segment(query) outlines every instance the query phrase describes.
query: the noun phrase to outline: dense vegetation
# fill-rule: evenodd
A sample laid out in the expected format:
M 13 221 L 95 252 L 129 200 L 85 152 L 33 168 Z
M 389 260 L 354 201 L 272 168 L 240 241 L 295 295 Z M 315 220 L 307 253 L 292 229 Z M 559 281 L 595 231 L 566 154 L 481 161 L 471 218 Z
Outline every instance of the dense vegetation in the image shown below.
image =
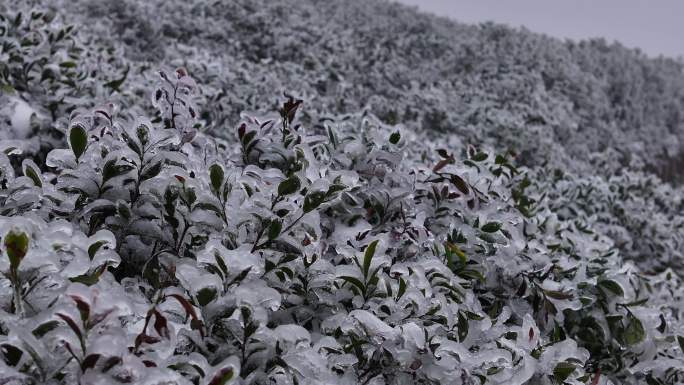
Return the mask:
M 599 41 L 572 44 L 495 25 L 465 26 L 379 1 L 332 2 L 311 0 L 103 2 L 80 0 L 72 2 L 0 2 L 0 377 L 8 384 L 520 384 L 676 384 L 684 382 L 684 329 L 681 279 L 684 230 L 682 191 L 660 180 L 677 181 L 676 166 L 681 157 L 684 81 L 681 62 L 655 58 Z

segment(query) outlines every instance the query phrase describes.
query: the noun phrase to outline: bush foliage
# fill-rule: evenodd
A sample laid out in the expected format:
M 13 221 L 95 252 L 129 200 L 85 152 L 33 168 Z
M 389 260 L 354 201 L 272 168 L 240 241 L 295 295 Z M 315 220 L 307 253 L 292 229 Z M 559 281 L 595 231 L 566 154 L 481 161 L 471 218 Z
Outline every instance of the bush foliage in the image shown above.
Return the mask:
M 581 173 L 582 166 L 559 169 L 555 163 L 523 167 L 514 152 L 485 144 L 467 145 L 457 136 L 432 136 L 389 123 L 370 111 L 326 116 L 307 112 L 308 101 L 286 93 L 272 112 L 248 112 L 229 118 L 216 81 L 207 80 L 209 91 L 202 91 L 185 66 L 153 72 L 143 59 L 121 55 L 123 46 L 104 42 L 69 25 L 48 11 L 17 5 L 0 16 L 2 102 L 7 102 L 0 125 L 0 362 L 1 383 L 14 384 L 571 384 L 679 384 L 684 380 L 681 267 L 681 193 L 652 176 L 634 170 L 609 177 Z M 106 14 L 136 20 L 133 26 L 145 25 L 146 20 L 111 10 Z M 155 49 L 151 42 L 123 40 L 127 44 Z M 94 15 L 103 7 L 118 6 L 89 4 Z

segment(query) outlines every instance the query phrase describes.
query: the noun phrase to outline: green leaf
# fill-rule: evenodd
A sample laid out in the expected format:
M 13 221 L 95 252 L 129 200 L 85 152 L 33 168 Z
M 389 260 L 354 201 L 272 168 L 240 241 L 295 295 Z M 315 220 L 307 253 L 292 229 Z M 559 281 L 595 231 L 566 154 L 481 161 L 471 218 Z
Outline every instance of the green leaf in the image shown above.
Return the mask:
M 311 212 L 313 210 L 319 207 L 323 202 L 325 198 L 326 194 L 322 191 L 315 191 L 310 193 L 305 197 L 304 202 L 303 209 L 305 213 Z
M 298 258 L 298 256 L 294 254 L 288 254 L 281 257 L 278 262 L 278 265 L 285 264 L 290 262 Z
M 87 146 L 87 134 L 85 129 L 82 125 L 76 124 L 71 129 L 69 135 L 69 143 L 77 161 L 78 161 L 83 153 L 84 153 Z
M 396 300 L 398 300 L 402 297 L 405 292 L 407 287 L 406 282 L 403 278 L 400 277 L 399 287 L 397 295 Z
M 59 64 L 60 67 L 65 68 L 74 68 L 76 67 L 76 63 L 72 61 L 67 61 Z
M 489 375 L 493 375 L 502 371 L 503 369 L 503 367 L 498 367 L 494 366 L 496 367 L 491 367 L 487 369 L 486 374 Z
M 147 167 L 145 171 L 141 174 L 141 178 L 140 176 L 141 181 L 147 180 L 153 178 L 159 174 L 161 172 L 163 164 L 163 161 L 159 161 L 151 166 Z
M 16 92 L 14 88 L 11 85 L 3 83 L 0 83 L 0 91 L 10 95 L 14 94 Z
M 576 370 L 576 366 L 569 362 L 561 362 L 556 365 L 553 372 L 554 379 L 560 383 L 562 383 Z
M 127 77 L 128 73 L 130 69 L 130 66 L 127 66 L 121 78 L 110 81 L 104 84 L 104 86 L 110 88 L 115 91 L 120 91 L 120 86 L 123 84 Z M 143 141 L 143 145 L 145 144 Z
M 347 188 L 347 186 L 340 184 L 332 184 L 328 189 L 326 193 L 326 195 L 330 197 L 331 196 L 340 191 L 342 191 Z
M 481 282 L 485 282 L 485 278 L 482 274 L 482 273 L 476 270 L 472 269 L 463 269 L 465 270 L 458 271 L 457 274 L 460 277 L 466 279 L 475 279 Z
M 397 144 L 399 141 L 401 137 L 400 133 L 398 131 L 391 133 L 389 140 L 391 144 Z
M 458 315 L 458 322 L 457 320 L 458 334 L 459 342 L 463 342 L 466 338 L 468 334 L 469 326 L 468 319 L 459 310 Z
M 572 293 L 567 293 L 560 291 L 548 290 L 544 290 L 545 295 L 548 297 L 555 299 L 561 300 L 572 299 L 573 297 Z
M 257 131 L 251 131 L 247 133 L 241 138 L 241 140 L 244 146 L 246 146 L 253 140 L 257 133 Z
M 117 159 L 113 159 L 106 162 L 104 166 L 103 165 L 102 176 L 103 184 L 111 179 L 125 174 L 134 168 L 130 165 L 124 164 L 120 165 L 116 165 Z
M 3 357 L 5 362 L 12 366 L 16 366 L 18 364 L 24 353 L 21 349 L 15 346 L 8 343 L 2 343 Z
M 4 244 L 10 263 L 10 268 L 16 272 L 22 260 L 28 252 L 29 244 L 29 238 L 28 234 L 11 230 L 5 237 Z
M 59 326 L 59 322 L 54 320 L 52 320 L 44 323 L 38 326 L 34 329 L 33 329 L 32 333 L 35 337 L 40 338 L 52 330 L 53 330 Z
M 281 239 L 276 239 L 271 242 L 272 246 L 273 249 L 285 253 L 297 254 L 297 255 L 301 254 L 301 250 L 295 245 L 291 243 Z
M 278 186 L 278 195 L 283 196 L 290 195 L 300 190 L 301 184 L 299 178 L 294 175 L 281 182 Z
M 604 288 L 609 290 L 615 294 L 619 296 L 624 296 L 624 291 L 621 285 L 616 282 L 617 281 L 611 280 L 602 280 L 598 282 L 598 285 Z
M 228 269 L 222 257 L 216 252 L 214 256 L 217 264 L 220 269 L 223 273 L 224 277 L 228 275 Z
M 211 302 L 216 296 L 216 293 L 217 295 L 216 289 L 210 287 L 207 287 L 200 289 L 197 294 L 197 300 L 200 306 L 205 306 Z
M 143 146 L 144 147 L 149 141 L 149 127 L 145 124 L 139 124 L 136 129 L 136 135 L 138 139 Z
M 484 319 L 484 317 L 478 314 L 471 311 L 466 310 L 465 313 L 468 319 L 473 320 L 479 320 L 477 321 Z
M 280 235 L 282 228 L 282 224 L 281 220 L 275 219 L 270 222 L 270 224 L 268 230 L 268 240 L 272 240 L 276 238 Z
M 677 341 L 680 347 L 680 348 L 684 353 L 684 337 L 678 335 L 677 337 Z
M 223 183 L 224 177 L 224 171 L 222 167 L 218 164 L 214 164 L 209 167 L 209 172 L 211 184 L 215 191 L 219 191 Z
M 25 176 L 29 177 L 34 183 L 37 187 L 41 187 L 43 186 L 42 182 L 42 178 L 40 176 L 40 171 L 36 170 L 29 164 L 25 164 L 24 166 L 24 170 L 23 171 Z
M 143 151 L 139 145 L 129 134 L 124 131 L 122 131 L 121 135 L 125 142 L 132 151 L 133 151 L 141 157 L 143 156 Z
M 488 233 L 492 233 L 496 232 L 500 230 L 502 226 L 502 224 L 498 222 L 489 222 L 482 226 L 481 230 L 484 232 Z
M 108 243 L 107 241 L 101 240 L 97 241 L 90 245 L 88 249 L 88 253 L 90 260 L 94 260 L 93 259 L 98 250 L 104 245 Z
M 372 259 L 375 253 L 377 245 L 379 241 L 375 240 L 369 244 L 366 249 L 364 253 L 363 267 L 363 271 L 364 277 L 368 278 L 368 273 L 371 265 Z
M 488 158 L 488 154 L 483 152 L 479 152 L 472 157 L 472 160 L 479 162 L 486 160 Z
M 630 314 L 628 317 L 629 322 L 625 329 L 624 333 L 624 337 L 625 341 L 628 345 L 635 345 L 640 343 L 645 339 L 646 333 L 642 323 L 639 319 L 634 316 Z
M 222 211 L 219 207 L 214 204 L 210 202 L 200 202 L 196 204 L 195 203 L 194 209 L 198 209 L 210 211 L 215 212 L 218 216 L 222 216 Z
M 665 319 L 663 314 L 662 313 L 659 315 L 660 321 L 661 321 L 659 325 L 656 329 L 657 330 L 661 333 L 664 333 L 666 328 L 667 328 L 667 323 Z M 684 347 L 682 350 L 684 351 Z
M 455 254 L 459 257 L 459 261 L 462 267 L 463 266 L 467 263 L 467 257 L 465 253 L 457 246 L 451 242 L 447 242 L 445 245 L 445 249 L 449 252 L 453 254 Z
M 73 277 L 69 278 L 70 281 L 73 282 L 81 283 L 87 286 L 91 286 L 95 284 L 99 281 L 100 276 L 101 275 L 96 272 L 92 273 L 87 273 Z
M 365 284 L 360 280 L 357 278 L 349 276 L 341 276 L 339 278 L 352 285 L 358 288 L 362 293 L 365 292 Z

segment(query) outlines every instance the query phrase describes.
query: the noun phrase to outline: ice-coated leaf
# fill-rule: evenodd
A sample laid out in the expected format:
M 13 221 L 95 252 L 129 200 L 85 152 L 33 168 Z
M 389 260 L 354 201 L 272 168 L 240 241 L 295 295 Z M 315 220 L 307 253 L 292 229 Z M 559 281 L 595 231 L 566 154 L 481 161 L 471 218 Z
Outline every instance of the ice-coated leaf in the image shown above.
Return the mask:
M 603 288 L 607 289 L 613 293 L 618 296 L 624 296 L 624 291 L 621 285 L 615 281 L 613 280 L 602 280 L 598 282 L 599 286 L 603 287 Z
M 554 290 L 545 290 L 544 292 L 548 297 L 559 300 L 564 300 L 571 299 L 574 297 L 572 293 Z
M 556 381 L 563 383 L 576 369 L 575 364 L 568 362 L 559 362 L 553 370 L 553 375 Z
M 355 310 L 350 312 L 343 328 L 346 331 L 357 330 L 357 332 L 366 333 L 375 340 L 393 340 L 399 336 L 399 332 L 388 325 L 370 312 L 363 310 Z
M 234 356 L 230 356 L 208 370 L 202 383 L 206 385 L 224 385 L 232 383 L 235 379 L 239 378 L 240 368 L 240 361 L 238 357 Z
M 236 299 L 240 302 L 251 306 L 254 308 L 261 307 L 273 311 L 279 309 L 281 305 L 281 294 L 276 290 L 266 286 L 261 283 L 254 282 L 241 285 L 235 292 Z
M 78 338 L 81 341 L 83 337 L 82 332 L 80 328 L 77 323 L 73 320 L 73 318 L 66 314 L 60 313 L 56 313 L 56 316 L 60 318 L 64 321 L 66 322 L 69 327 Z
M 223 183 L 224 178 L 224 174 L 223 167 L 218 164 L 212 164 L 209 168 L 210 181 L 212 186 L 215 191 L 219 191 Z
M 646 336 L 646 332 L 643 325 L 641 321 L 633 315 L 629 315 L 627 318 L 627 324 L 625 328 L 624 335 L 625 342 L 629 345 L 635 345 L 640 343 L 644 340 Z
M 368 277 L 373 257 L 374 257 L 377 245 L 379 241 L 375 240 L 369 244 L 366 249 L 364 253 L 363 266 L 363 273 L 365 277 Z
M 278 195 L 285 196 L 293 194 L 297 192 L 301 187 L 301 183 L 299 179 L 296 175 L 294 175 L 282 181 L 278 186 Z
M 282 221 L 278 219 L 274 219 L 270 222 L 268 230 L 268 239 L 271 240 L 275 239 L 280 235 L 282 227 Z
M 501 223 L 497 222 L 489 222 L 482 226 L 481 230 L 487 233 L 494 233 L 500 230 L 502 226 Z
M 3 243 L 5 251 L 9 259 L 11 270 L 17 270 L 21 262 L 26 255 L 29 249 L 29 235 L 21 230 L 11 230 L 5 234 Z
M 467 183 L 464 179 L 457 175 L 452 175 L 451 177 L 451 181 L 457 188 L 457 189 L 465 195 L 469 194 L 470 190 Z
M 69 131 L 69 143 L 72 151 L 77 161 L 85 151 L 88 143 L 87 137 L 87 133 L 85 127 L 80 124 L 73 124 Z
M 22 167 L 24 175 L 30 178 L 37 187 L 42 188 L 43 184 L 42 176 L 40 170 L 36 164 L 32 161 L 26 158 L 22 163 Z
M 401 138 L 401 136 L 399 132 L 394 132 L 390 135 L 389 139 L 390 143 L 395 144 L 397 144 Z
M 304 327 L 297 325 L 280 325 L 273 330 L 281 348 L 285 350 L 294 349 L 298 347 L 309 347 L 311 340 L 310 334 Z
M 304 212 L 307 213 L 319 207 L 324 201 L 326 197 L 326 193 L 322 191 L 314 191 L 309 193 L 305 196 L 303 208 Z

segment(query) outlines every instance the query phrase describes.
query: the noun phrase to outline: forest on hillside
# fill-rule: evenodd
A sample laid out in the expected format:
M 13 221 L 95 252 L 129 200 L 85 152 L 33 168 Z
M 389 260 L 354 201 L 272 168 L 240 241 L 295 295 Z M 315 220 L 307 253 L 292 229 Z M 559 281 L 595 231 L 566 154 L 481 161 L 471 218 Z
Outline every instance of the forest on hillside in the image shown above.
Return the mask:
M 684 62 L 652 56 L 604 40 L 565 41 L 492 23 L 466 25 L 383 0 L 276 0 L 188 1 L 0 0 L 0 384 L 462 384 L 666 385 L 684 383 L 684 191 Z

